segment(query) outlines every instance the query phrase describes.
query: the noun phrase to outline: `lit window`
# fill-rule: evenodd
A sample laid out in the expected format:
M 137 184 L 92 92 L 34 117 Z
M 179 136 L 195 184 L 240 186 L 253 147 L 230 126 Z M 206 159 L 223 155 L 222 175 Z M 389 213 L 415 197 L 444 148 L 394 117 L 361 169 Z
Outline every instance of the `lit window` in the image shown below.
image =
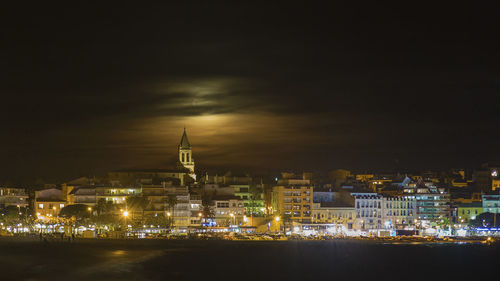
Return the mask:
M 64 204 L 60 204 L 60 207 L 61 209 L 64 208 Z
M 39 204 L 38 207 L 41 209 L 43 209 L 44 205 L 43 204 Z

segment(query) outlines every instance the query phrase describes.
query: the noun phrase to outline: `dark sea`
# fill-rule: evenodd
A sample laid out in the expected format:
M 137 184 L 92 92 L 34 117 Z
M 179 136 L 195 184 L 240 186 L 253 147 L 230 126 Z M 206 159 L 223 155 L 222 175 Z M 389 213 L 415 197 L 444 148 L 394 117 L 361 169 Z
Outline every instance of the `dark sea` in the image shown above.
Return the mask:
M 86 280 L 290 280 L 500 280 L 500 250 L 498 245 L 489 246 L 484 244 L 389 244 L 370 241 L 349 240 L 321 241 L 220 241 L 166 240 L 77 240 L 73 243 L 68 242 L 52 241 L 45 243 L 34 239 L 0 238 L 0 280 L 68 280 L 73 281 Z

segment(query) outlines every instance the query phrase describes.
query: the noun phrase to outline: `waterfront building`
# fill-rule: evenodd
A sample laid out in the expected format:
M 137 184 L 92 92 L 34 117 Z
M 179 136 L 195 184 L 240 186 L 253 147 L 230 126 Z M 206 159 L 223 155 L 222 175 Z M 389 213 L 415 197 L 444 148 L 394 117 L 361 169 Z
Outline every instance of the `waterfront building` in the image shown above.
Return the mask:
M 404 195 L 407 196 L 414 197 L 417 205 L 417 219 L 424 221 L 426 226 L 428 223 L 437 223 L 446 218 L 451 219 L 450 196 L 446 189 L 435 186 L 433 182 L 427 182 L 419 181 L 415 187 L 405 187 L 403 191 Z
M 243 185 L 234 184 L 229 186 L 234 189 L 234 195 L 239 198 L 243 200 L 246 214 L 250 216 L 264 216 L 264 202 L 262 188 L 256 185 L 247 184 Z
M 240 225 L 243 221 L 245 215 L 245 209 L 243 201 L 239 197 L 233 196 L 217 196 L 213 198 L 211 204 L 215 217 L 216 226 L 223 226 Z
M 181 229 L 186 229 L 190 226 L 192 217 L 191 213 L 190 202 L 190 195 L 187 187 L 165 186 L 165 193 L 166 199 L 165 199 L 167 211 L 167 216 L 172 216 L 175 227 Z M 175 204 L 169 205 L 168 201 L 169 196 L 175 198 Z
M 194 194 L 190 194 L 189 200 L 190 220 L 190 227 L 200 227 L 201 225 L 203 214 L 203 208 L 201 196 Z
M 167 183 L 163 182 L 160 184 L 155 184 L 151 181 L 141 183 L 141 188 L 142 196 L 146 197 L 149 202 L 149 204 L 144 212 L 146 214 L 152 214 L 156 215 L 161 214 L 165 215 L 166 205 L 166 194 L 165 187 Z
M 397 229 L 395 230 L 403 229 L 407 229 L 414 228 L 416 215 L 416 199 L 412 196 L 383 196 L 382 201 L 382 218 L 384 225 L 384 229 Z
M 115 204 L 126 204 L 126 198 L 130 196 L 141 195 L 141 187 L 133 186 L 127 186 L 115 185 L 117 186 L 103 185 L 100 184 L 95 186 L 96 194 L 96 202 L 102 199 L 112 202 Z
M 500 213 L 500 194 L 491 194 L 489 195 L 482 195 L 482 202 L 483 212 L 496 213 Z
M 28 205 L 28 195 L 23 188 L 0 187 L 0 208 L 3 208 L 8 206 L 27 207 Z
M 376 193 L 354 193 L 351 195 L 355 198 L 356 220 L 356 229 L 365 230 L 375 230 L 382 229 L 383 224 L 382 219 L 382 208 L 383 196 Z
M 277 183 L 283 185 L 274 186 L 272 189 L 270 209 L 272 214 L 276 215 L 289 217 L 293 221 L 298 222 L 307 223 L 312 221 L 313 188 L 313 187 L 308 180 L 286 179 Z
M 403 230 L 414 229 L 416 214 L 416 199 L 412 196 L 390 196 L 374 193 L 354 193 L 351 195 L 355 198 L 356 221 L 356 229 L 371 231 L 380 230 Z
M 457 216 L 456 222 L 459 223 L 467 223 L 474 219 L 483 212 L 483 207 L 482 202 L 470 202 L 468 203 L 459 203 L 457 206 L 457 213 L 456 218 Z
M 97 202 L 96 195 L 96 190 L 95 186 L 84 186 L 74 187 L 66 189 L 63 184 L 63 194 L 66 190 L 67 198 L 67 203 L 68 205 L 77 204 L 82 204 L 90 206 L 94 206 Z
M 340 232 L 344 232 L 347 230 L 352 230 L 354 226 L 356 218 L 356 207 L 343 204 L 338 204 L 335 202 L 322 202 L 320 203 L 313 203 L 312 218 L 312 223 L 319 224 L 332 224 L 335 229 L 337 233 Z
M 63 194 L 61 190 L 54 188 L 42 190 L 35 192 L 34 209 L 37 217 L 42 219 L 46 218 L 55 217 L 59 214 L 60 210 L 66 206 L 66 200 L 63 199 Z

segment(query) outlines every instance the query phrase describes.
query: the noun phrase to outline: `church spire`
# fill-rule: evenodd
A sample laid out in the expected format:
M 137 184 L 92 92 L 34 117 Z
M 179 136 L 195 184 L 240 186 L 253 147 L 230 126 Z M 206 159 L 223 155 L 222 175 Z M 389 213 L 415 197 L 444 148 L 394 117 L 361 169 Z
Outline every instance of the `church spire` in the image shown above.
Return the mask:
M 183 149 L 190 149 L 191 147 L 191 146 L 188 140 L 186 132 L 186 128 L 184 126 L 184 133 L 183 133 L 179 147 Z

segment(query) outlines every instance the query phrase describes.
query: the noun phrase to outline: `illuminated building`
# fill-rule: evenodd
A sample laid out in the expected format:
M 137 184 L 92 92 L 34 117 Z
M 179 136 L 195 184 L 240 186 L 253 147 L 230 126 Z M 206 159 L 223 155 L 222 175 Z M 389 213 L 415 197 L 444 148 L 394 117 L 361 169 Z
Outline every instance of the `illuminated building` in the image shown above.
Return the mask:
M 187 187 L 165 186 L 165 192 L 166 210 L 171 213 L 172 217 L 174 221 L 174 226 L 179 229 L 185 229 L 189 227 L 191 223 L 191 218 L 190 199 L 190 195 Z M 176 200 L 176 205 L 172 208 L 168 205 L 168 196 L 174 196 Z
M 467 223 L 471 220 L 477 219 L 475 218 L 482 213 L 483 213 L 483 207 L 481 202 L 471 202 L 469 203 L 462 203 L 458 204 L 457 209 L 457 217 L 456 222 L 459 223 Z
M 93 206 L 97 203 L 96 196 L 96 188 L 92 186 L 83 186 L 79 187 L 75 187 L 70 190 L 67 197 L 67 201 L 68 205 L 73 204 L 83 204 L 91 206 Z M 65 189 L 63 187 L 63 193 Z
M 212 199 L 211 205 L 213 209 L 215 217 L 215 221 L 217 226 L 223 226 L 238 225 L 243 222 L 243 218 L 245 214 L 245 209 L 243 201 L 239 198 L 235 196 L 218 196 Z
M 500 190 L 500 178 L 497 179 L 497 178 L 493 179 L 492 178 L 492 182 L 491 187 L 493 188 L 491 188 L 493 191 Z
M 256 216 L 264 216 L 264 201 L 263 196 L 262 189 L 258 189 L 256 186 L 244 185 L 230 185 L 234 190 L 234 195 L 238 197 L 243 200 L 245 209 L 247 215 Z
M 190 218 L 190 222 L 189 226 L 192 227 L 199 227 L 201 224 L 203 217 L 203 209 L 201 197 L 197 195 L 191 194 L 190 193 L 189 202 Z
M 356 210 L 354 206 L 348 206 L 344 204 L 338 204 L 334 202 L 324 202 L 320 203 L 313 203 L 312 220 L 313 223 L 331 224 L 340 231 L 344 229 L 349 230 L 353 229 L 356 218 Z
M 357 181 L 366 182 L 374 178 L 374 175 L 372 174 L 357 174 L 356 173 L 355 178 Z
M 46 218 L 55 217 L 59 214 L 60 210 L 66 206 L 66 201 L 63 199 L 63 195 L 61 190 L 53 188 L 49 189 L 41 190 L 35 192 L 34 209 L 36 214 L 38 218 Z
M 313 188 L 309 180 L 287 179 L 277 183 L 283 183 L 283 185 L 275 186 L 272 188 L 271 203 L 272 213 L 281 217 L 288 216 L 292 221 L 299 222 L 305 222 L 307 223 L 312 221 Z
M 185 127 L 184 130 L 178 149 L 179 162 L 182 166 L 190 171 L 190 176 L 191 176 L 195 179 L 196 177 L 194 173 L 195 165 L 195 164 L 192 152 L 192 148 L 187 136 Z
M 28 205 L 28 195 L 25 191 L 24 189 L 20 188 L 0 187 L 0 208 L 11 206 L 27 207 Z
M 483 212 L 496 213 L 500 213 L 500 195 L 498 194 L 493 194 L 489 195 L 482 195 L 482 202 Z
M 141 194 L 141 187 L 130 186 L 126 187 L 118 186 L 98 185 L 95 187 L 96 191 L 96 202 L 102 199 L 112 202 L 115 204 L 125 204 L 127 197 Z
M 375 193 L 354 193 L 351 195 L 355 198 L 356 220 L 356 228 L 363 230 L 375 230 L 388 229 L 393 230 L 413 228 L 415 222 L 416 212 L 416 201 L 414 197 L 410 196 L 388 196 Z
M 165 187 L 166 183 L 154 184 L 150 181 L 145 183 L 143 181 L 141 184 L 141 189 L 142 195 L 148 199 L 150 203 L 149 204 L 144 212 L 146 214 L 154 214 L 156 215 L 165 213 L 165 208 L 166 208 L 165 204 L 166 194 Z
M 405 187 L 404 194 L 406 196 L 414 197 L 417 205 L 417 219 L 429 222 L 439 222 L 446 218 L 450 218 L 451 214 L 450 203 L 450 195 L 446 192 L 445 188 L 436 187 L 433 182 L 426 182 L 421 181 L 414 187 Z
M 172 218 L 174 227 L 180 229 L 184 229 L 190 226 L 191 220 L 190 195 L 186 186 L 175 186 L 170 182 L 163 182 L 160 184 L 152 184 L 152 181 L 141 184 L 141 194 L 149 200 L 149 204 L 144 212 L 146 214 L 161 214 Z M 169 203 L 169 198 L 173 197 L 172 203 Z
M 416 199 L 412 196 L 384 196 L 382 203 L 382 217 L 384 224 L 384 229 L 406 229 L 411 228 L 414 226 L 416 215 Z
M 204 184 L 217 184 L 221 186 L 234 185 L 248 185 L 252 183 L 252 179 L 250 176 L 246 175 L 235 175 L 231 172 L 227 172 L 223 175 L 209 175 L 208 173 L 200 179 L 200 182 Z
M 382 200 L 383 196 L 375 193 L 354 193 L 351 195 L 355 198 L 356 220 L 356 229 L 365 230 L 376 230 L 381 229 L 383 225 L 382 218 Z
M 482 165 L 481 164 L 481 168 L 476 170 L 474 173 L 473 181 L 476 192 L 482 192 L 486 193 L 492 191 L 492 184 L 493 180 L 500 179 L 500 166 L 496 163 L 486 163 Z

